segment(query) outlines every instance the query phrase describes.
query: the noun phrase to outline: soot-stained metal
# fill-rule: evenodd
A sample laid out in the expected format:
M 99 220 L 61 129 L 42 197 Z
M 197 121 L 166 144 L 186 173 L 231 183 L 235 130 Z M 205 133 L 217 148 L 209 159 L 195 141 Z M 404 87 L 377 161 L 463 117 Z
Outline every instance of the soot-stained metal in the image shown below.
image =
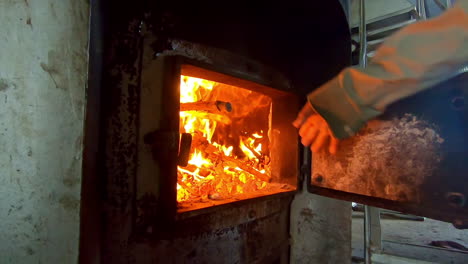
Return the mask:
M 157 207 L 158 200 L 151 194 L 145 195 L 136 200 L 136 181 L 139 126 L 139 105 L 141 94 L 141 73 L 144 66 L 143 49 L 151 49 L 153 59 L 171 53 L 178 52 L 205 62 L 216 63 L 225 67 L 232 66 L 259 77 L 283 83 L 281 87 L 297 87 L 293 92 L 300 95 L 326 81 L 348 63 L 349 53 L 349 39 L 347 26 L 338 2 L 330 1 L 318 5 L 299 1 L 285 5 L 277 5 L 271 2 L 245 3 L 231 3 L 226 7 L 220 7 L 217 1 L 202 3 L 186 1 L 114 1 L 103 1 L 104 69 L 101 108 L 102 113 L 100 150 L 103 182 L 103 219 L 102 260 L 107 263 L 182 263 L 188 260 L 195 263 L 208 263 L 225 262 L 225 256 L 230 256 L 229 263 L 261 263 L 286 262 L 288 258 L 289 240 L 289 205 L 292 199 L 290 195 L 277 196 L 223 207 L 206 214 L 182 217 L 175 224 L 174 232 L 170 237 L 159 238 L 149 235 L 168 228 L 163 225 L 153 225 L 160 215 L 150 209 Z M 236 56 L 218 56 L 224 50 Z M 148 208 L 143 215 L 138 214 L 137 208 Z M 197 44 L 211 48 L 206 50 L 198 49 Z M 258 67 L 251 60 L 267 66 Z M 206 60 L 199 57 L 200 52 L 206 55 Z M 145 45 L 148 35 L 153 40 Z M 245 23 L 245 18 L 254 23 Z M 145 229 L 135 228 L 137 224 Z M 272 75 L 268 72 L 282 73 Z

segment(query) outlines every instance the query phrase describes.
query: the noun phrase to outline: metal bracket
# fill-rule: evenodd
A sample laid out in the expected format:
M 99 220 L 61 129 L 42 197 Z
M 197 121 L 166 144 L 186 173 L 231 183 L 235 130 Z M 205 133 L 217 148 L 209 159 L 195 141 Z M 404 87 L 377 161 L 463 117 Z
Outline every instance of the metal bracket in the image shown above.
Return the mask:
M 164 131 L 159 130 L 149 133 L 144 136 L 144 143 L 152 146 L 153 155 L 159 159 L 166 157 L 168 152 L 178 151 L 178 166 L 187 166 L 189 158 L 192 140 L 192 135 L 188 133 L 182 133 L 181 136 L 178 132 L 170 131 Z M 178 140 L 180 136 L 180 146 L 178 144 Z

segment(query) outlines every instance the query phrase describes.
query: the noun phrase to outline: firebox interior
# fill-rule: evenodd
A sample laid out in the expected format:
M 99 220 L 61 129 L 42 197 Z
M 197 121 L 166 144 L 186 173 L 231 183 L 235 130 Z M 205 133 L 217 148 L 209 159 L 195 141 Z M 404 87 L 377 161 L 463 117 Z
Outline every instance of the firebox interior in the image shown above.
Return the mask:
M 180 108 L 179 129 L 180 135 L 190 135 L 191 143 L 187 145 L 180 144 L 179 153 L 186 152 L 188 162 L 177 167 L 177 191 L 178 213 L 254 198 L 295 191 L 297 187 L 298 167 L 299 167 L 297 133 L 291 124 L 298 105 L 296 96 L 249 80 L 234 77 L 187 64 L 181 66 L 180 85 Z

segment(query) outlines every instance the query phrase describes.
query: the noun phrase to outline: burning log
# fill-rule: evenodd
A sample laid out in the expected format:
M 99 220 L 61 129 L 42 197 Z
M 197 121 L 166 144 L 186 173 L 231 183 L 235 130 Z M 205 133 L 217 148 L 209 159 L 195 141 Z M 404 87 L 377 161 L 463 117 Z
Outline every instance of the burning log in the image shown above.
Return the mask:
M 250 153 L 251 151 L 253 155 L 259 160 L 263 159 L 262 158 L 262 155 L 259 153 L 254 149 L 248 145 L 246 143 L 245 147 L 250 150 Z
M 223 113 L 227 113 L 232 112 L 232 107 L 231 103 L 222 101 L 199 101 L 197 102 L 181 103 L 180 106 L 180 111 L 195 111 L 211 113 L 218 114 Z
M 196 112 L 196 116 L 199 118 L 203 119 L 207 119 L 211 120 L 216 121 L 223 124 L 228 125 L 232 124 L 232 122 L 231 118 L 227 116 L 220 112 L 216 113 L 212 113 L 200 111 L 201 112 Z
M 267 174 L 262 173 L 259 171 L 258 171 L 251 166 L 247 164 L 246 164 L 241 160 L 236 159 L 232 157 L 224 156 L 226 155 L 220 154 L 222 160 L 223 160 L 234 164 L 242 170 L 253 175 L 257 178 L 261 180 L 266 182 L 270 182 L 271 179 L 270 178 Z
M 201 145 L 205 153 L 209 153 L 211 160 L 215 161 L 215 160 L 223 162 L 228 162 L 235 165 L 231 167 L 237 167 L 244 171 L 253 175 L 257 178 L 263 181 L 270 182 L 270 177 L 266 174 L 262 173 L 254 168 L 250 165 L 245 163 L 244 161 L 227 156 L 223 153 L 219 151 L 214 152 L 210 151 L 206 151 L 205 148 L 211 146 L 206 139 L 202 136 L 198 134 L 193 134 L 193 140 L 194 144 L 200 148 Z
M 178 184 L 185 190 L 191 194 L 196 196 L 200 194 L 195 190 L 184 183 L 185 182 L 179 181 Z
M 197 131 L 191 135 L 193 139 L 192 142 L 192 147 L 191 151 L 193 152 L 196 149 L 198 149 L 203 152 L 207 153 L 211 153 L 218 150 L 217 149 L 217 148 L 210 144 L 206 138 L 205 138 L 201 132 Z

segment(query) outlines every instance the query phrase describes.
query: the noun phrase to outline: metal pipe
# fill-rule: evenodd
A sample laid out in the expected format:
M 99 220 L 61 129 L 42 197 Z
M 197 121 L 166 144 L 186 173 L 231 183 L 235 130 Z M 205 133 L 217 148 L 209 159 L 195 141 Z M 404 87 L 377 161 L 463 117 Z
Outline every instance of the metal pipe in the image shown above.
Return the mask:
M 366 28 L 365 7 L 365 0 L 360 0 L 359 11 L 360 16 L 359 33 L 360 42 L 359 61 L 359 65 L 364 69 L 367 65 L 367 32 Z
M 425 6 L 426 0 L 420 0 L 421 2 L 421 11 L 422 17 L 424 20 L 427 19 L 426 10 L 426 4 Z
M 417 8 L 419 15 L 421 18 L 421 19 L 425 20 L 427 17 L 426 15 L 425 0 L 417 0 Z
M 359 58 L 359 63 L 360 67 L 365 68 L 367 65 L 367 32 L 366 27 L 365 4 L 365 0 L 360 0 L 359 5 L 359 16 L 360 20 L 359 27 L 359 41 L 360 45 Z M 370 238 L 370 218 L 369 207 L 365 205 L 364 222 L 364 254 L 365 264 L 371 264 L 371 255 L 370 249 L 371 251 L 370 243 L 371 239 Z
M 416 3 L 416 9 L 418 14 L 420 18 L 422 18 L 421 9 L 421 0 L 417 0 Z
M 447 9 L 452 7 L 452 3 L 451 0 L 446 0 L 446 7 Z
M 365 264 L 371 264 L 371 209 L 370 207 L 366 205 L 364 209 L 364 254 Z
M 447 8 L 446 4 L 443 4 L 441 0 L 434 0 L 435 4 L 442 10 L 446 10 Z

